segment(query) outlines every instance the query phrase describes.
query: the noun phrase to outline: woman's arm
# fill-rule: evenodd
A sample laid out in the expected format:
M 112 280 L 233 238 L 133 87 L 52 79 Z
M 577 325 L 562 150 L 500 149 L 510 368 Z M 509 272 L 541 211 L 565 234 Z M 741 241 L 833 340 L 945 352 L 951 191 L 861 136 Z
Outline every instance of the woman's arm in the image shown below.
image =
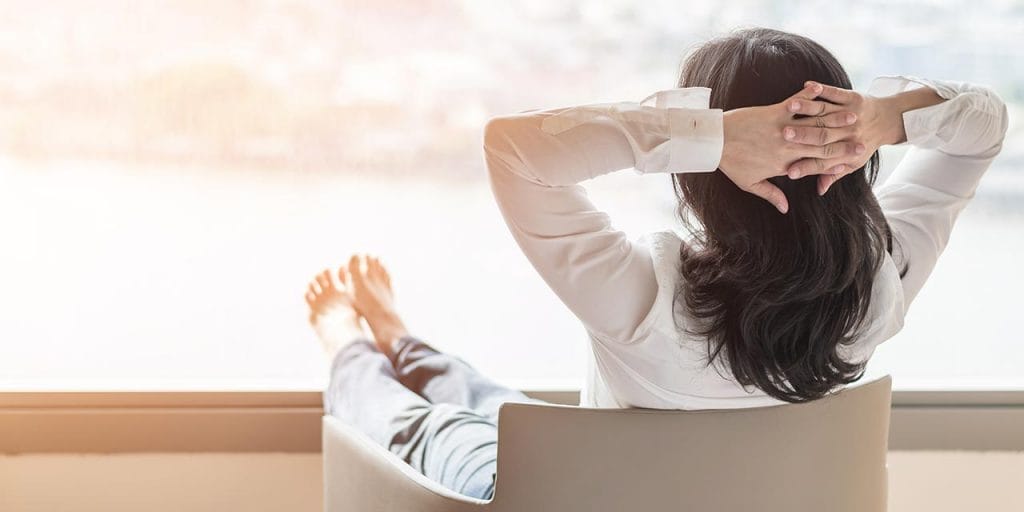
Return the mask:
M 594 207 L 580 181 L 634 166 L 639 172 L 667 170 L 670 164 L 678 171 L 710 171 L 716 169 L 722 148 L 722 111 L 678 109 L 670 119 L 668 110 L 625 105 L 603 112 L 595 108 L 533 111 L 494 118 L 485 126 L 484 151 L 494 196 L 512 235 L 542 278 L 593 335 L 605 341 L 629 342 L 644 335 L 643 321 L 657 296 L 657 286 L 649 250 L 628 240 L 624 232 L 614 229 L 608 216 Z
M 592 334 L 606 341 L 630 342 L 643 335 L 646 317 L 656 296 L 657 286 L 648 249 L 630 242 L 624 233 L 613 228 L 609 217 L 594 206 L 579 182 L 632 166 L 641 172 L 709 172 L 725 162 L 736 162 L 726 174 L 748 192 L 770 176 L 784 175 L 786 167 L 797 158 L 819 154 L 826 149 L 785 142 L 781 133 L 785 122 L 792 120 L 791 101 L 799 101 L 804 109 L 820 108 L 823 115 L 838 114 L 833 106 L 813 101 L 815 94 L 811 87 L 779 105 L 739 109 L 724 116 L 721 110 L 706 108 L 710 91 L 699 87 L 659 92 L 670 104 L 652 107 L 630 102 L 525 112 L 494 118 L 486 126 L 484 138 L 485 157 L 495 198 L 514 238 L 542 277 Z
M 923 80 L 914 78 L 887 77 L 875 80 L 869 92 L 881 101 L 891 98 L 892 109 L 897 113 L 897 142 L 907 142 L 913 146 L 883 185 L 876 190 L 876 195 L 893 231 L 894 237 L 909 268 L 903 279 L 905 313 L 928 278 L 947 243 L 958 215 L 973 196 L 980 180 L 1001 148 L 1008 125 L 1008 114 L 1005 104 L 991 89 L 971 84 Z M 942 102 L 934 101 L 935 96 L 942 97 Z
M 856 112 L 861 120 L 851 137 L 866 144 L 870 153 L 882 145 L 908 143 L 913 146 L 883 185 L 876 189 L 876 195 L 892 229 L 897 248 L 908 265 L 907 273 L 902 279 L 904 295 L 904 313 L 925 283 L 947 243 L 957 216 L 973 196 L 981 178 L 999 152 L 1008 126 L 1008 112 L 1002 100 L 990 89 L 972 84 L 907 77 L 880 77 L 873 82 L 867 96 L 851 91 L 826 87 L 822 96 Z M 800 177 L 804 170 L 812 170 L 824 164 L 806 160 L 793 164 L 791 176 Z M 819 177 L 819 192 L 824 193 L 830 185 L 843 175 Z M 799 127 L 798 140 L 814 139 L 813 128 Z

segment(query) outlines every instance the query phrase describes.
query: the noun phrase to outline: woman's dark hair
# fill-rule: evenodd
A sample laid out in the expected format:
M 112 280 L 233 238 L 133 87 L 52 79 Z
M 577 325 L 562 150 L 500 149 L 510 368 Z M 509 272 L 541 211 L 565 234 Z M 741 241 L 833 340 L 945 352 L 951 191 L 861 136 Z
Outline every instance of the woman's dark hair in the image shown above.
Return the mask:
M 685 330 L 708 339 L 708 365 L 723 357 L 736 380 L 744 386 L 753 385 L 773 397 L 789 402 L 802 402 L 822 397 L 840 385 L 856 381 L 864 374 L 864 362 L 844 361 L 838 347 L 854 343 L 867 315 L 875 276 L 892 244 L 891 230 L 871 189 L 879 168 L 877 151 L 865 165 L 834 183 L 824 196 L 817 195 L 815 175 L 793 180 L 785 176 L 770 179 L 785 192 L 790 205 L 788 214 L 781 214 L 770 203 L 738 188 L 719 169 L 712 173 L 680 173 L 672 175 L 683 221 L 693 237 L 692 246 L 684 243 L 681 250 L 682 285 L 677 295 L 698 322 Z M 701 45 L 685 60 L 678 86 L 711 88 L 710 107 L 726 110 L 779 103 L 799 91 L 807 80 L 850 89 L 850 79 L 835 57 L 822 46 L 803 36 L 761 28 L 741 30 Z M 702 226 L 696 230 L 688 217 L 690 212 Z

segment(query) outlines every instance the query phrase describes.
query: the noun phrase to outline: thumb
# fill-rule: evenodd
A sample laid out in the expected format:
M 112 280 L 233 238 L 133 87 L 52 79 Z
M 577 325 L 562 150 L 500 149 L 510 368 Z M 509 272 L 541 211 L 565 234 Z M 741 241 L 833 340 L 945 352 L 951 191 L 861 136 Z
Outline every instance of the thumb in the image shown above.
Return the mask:
M 750 185 L 747 191 L 767 201 L 777 208 L 781 213 L 786 214 L 788 210 L 788 202 L 786 197 L 781 189 L 766 179 Z

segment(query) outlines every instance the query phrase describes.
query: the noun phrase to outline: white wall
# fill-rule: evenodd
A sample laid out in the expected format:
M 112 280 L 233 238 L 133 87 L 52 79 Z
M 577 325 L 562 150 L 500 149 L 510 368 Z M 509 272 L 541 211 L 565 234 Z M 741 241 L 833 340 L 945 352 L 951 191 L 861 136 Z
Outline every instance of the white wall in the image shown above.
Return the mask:
M 269 511 L 304 512 L 321 510 L 321 462 L 319 454 L 170 454 L 60 455 L 0 456 L 0 511 L 7 512 L 122 512 L 181 512 Z M 890 512 L 961 512 L 971 510 L 1024 510 L 1024 453 L 994 452 L 891 452 L 890 457 Z

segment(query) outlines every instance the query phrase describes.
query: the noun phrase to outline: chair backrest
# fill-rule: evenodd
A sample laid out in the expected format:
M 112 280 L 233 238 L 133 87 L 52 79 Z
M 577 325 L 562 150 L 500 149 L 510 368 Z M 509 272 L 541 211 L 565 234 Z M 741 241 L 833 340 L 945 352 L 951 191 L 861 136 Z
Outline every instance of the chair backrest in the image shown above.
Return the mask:
M 537 512 L 663 511 L 724 512 L 881 512 L 886 510 L 887 491 L 886 458 L 892 378 L 886 377 L 853 386 L 828 397 L 808 403 L 749 409 L 693 411 L 662 411 L 631 409 L 594 409 L 554 405 L 506 404 L 500 409 L 497 490 L 491 503 L 462 497 L 425 478 L 381 446 L 335 418 L 324 417 L 324 480 L 325 510 L 332 512 L 352 511 Z
M 892 377 L 886 377 L 849 387 L 833 395 L 809 403 L 731 410 L 677 411 L 598 409 L 548 405 L 506 404 L 500 409 L 497 484 L 492 509 L 506 511 L 693 511 L 880 512 L 886 510 L 887 492 L 886 459 Z

